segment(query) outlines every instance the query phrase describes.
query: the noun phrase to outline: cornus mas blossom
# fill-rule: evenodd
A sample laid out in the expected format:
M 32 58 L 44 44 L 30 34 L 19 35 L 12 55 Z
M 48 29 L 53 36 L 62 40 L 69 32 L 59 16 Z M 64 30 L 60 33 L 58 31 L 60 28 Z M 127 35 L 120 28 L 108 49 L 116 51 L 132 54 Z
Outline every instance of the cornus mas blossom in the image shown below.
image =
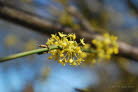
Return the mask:
M 97 37 L 96 39 L 92 40 L 92 42 L 96 47 L 97 57 L 103 59 L 110 59 L 112 54 L 118 54 L 119 50 L 118 52 L 118 48 L 117 37 L 116 36 L 110 35 L 107 33 L 106 32 L 103 36 L 103 39 Z
M 118 49 L 117 37 L 112 35 L 110 35 L 106 33 L 102 36 L 104 37 L 98 36 L 92 41 L 92 44 L 94 45 L 86 44 L 85 45 L 84 39 L 80 39 L 80 43 L 77 43 L 76 40 L 76 35 L 72 33 L 73 34 L 66 34 L 68 35 L 58 32 L 58 34 L 53 34 L 52 33 L 51 38 L 49 38 L 46 44 L 47 45 L 40 45 L 38 46 L 43 48 L 39 49 L 38 49 L 25 52 L 12 55 L 5 57 L 0 58 L 0 62 L 5 62 L 3 61 L 11 60 L 16 58 L 23 57 L 29 55 L 36 54 L 42 54 L 46 52 L 50 53 L 52 55 L 48 58 L 51 59 L 53 59 L 57 61 L 63 65 L 67 65 L 66 64 L 77 66 L 75 65 L 80 65 L 82 61 L 85 61 L 85 63 L 95 63 L 104 59 L 109 60 L 113 54 L 118 54 L 119 50 Z
M 85 63 L 88 64 L 92 65 L 98 61 L 105 60 L 110 60 L 111 56 L 114 54 L 118 54 L 119 50 L 118 52 L 118 48 L 117 37 L 116 36 L 110 35 L 108 33 L 104 33 L 106 34 L 103 34 L 103 38 L 99 37 L 98 37 L 93 40 L 92 39 L 92 44 L 96 47 L 92 48 L 90 44 L 85 44 L 87 45 L 83 46 L 83 49 L 86 49 L 90 51 L 90 50 L 95 52 L 92 53 L 87 53 L 87 56 L 85 58 Z
M 49 39 L 48 40 L 46 44 L 49 46 L 58 46 L 62 49 L 57 49 L 51 50 L 47 53 L 49 53 L 52 55 L 48 58 L 51 59 L 52 59 L 56 60 L 63 65 L 66 65 L 64 64 L 69 63 L 71 65 L 80 65 L 83 60 L 84 62 L 84 57 L 86 57 L 86 53 L 81 50 L 82 46 L 85 45 L 84 40 L 82 39 L 80 39 L 80 43 L 78 43 L 74 40 L 76 40 L 76 35 L 74 34 L 68 34 L 68 35 L 58 32 L 58 35 L 54 34 L 50 35 L 53 36 Z
M 49 46 L 56 46 L 60 48 L 56 49 L 53 49 L 48 52 L 49 53 L 52 55 L 48 57 L 50 58 L 48 59 L 53 59 L 57 61 L 63 65 L 66 65 L 68 63 L 70 65 L 80 65 L 82 61 L 85 61 L 85 63 L 93 63 L 91 64 L 98 62 L 96 61 L 100 61 L 104 59 L 109 60 L 113 54 L 118 54 L 118 48 L 117 37 L 109 34 L 105 33 L 102 38 L 100 37 L 98 37 L 93 40 L 92 39 L 92 44 L 96 47 L 91 47 L 91 45 L 90 44 L 86 44 L 84 43 L 84 39 L 80 39 L 80 43 L 78 43 L 74 40 L 76 40 L 76 35 L 74 34 L 68 34 L 68 35 L 58 32 L 58 34 L 53 34 L 52 33 L 51 38 L 49 38 L 46 44 Z

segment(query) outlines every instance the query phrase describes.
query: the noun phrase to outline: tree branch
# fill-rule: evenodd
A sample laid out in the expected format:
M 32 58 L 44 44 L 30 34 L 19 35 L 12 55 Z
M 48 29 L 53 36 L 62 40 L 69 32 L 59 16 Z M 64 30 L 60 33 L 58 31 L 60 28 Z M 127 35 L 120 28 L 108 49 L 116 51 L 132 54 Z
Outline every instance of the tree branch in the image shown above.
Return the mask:
M 43 18 L 40 18 L 40 17 L 33 14 L 31 14 L 22 10 L 17 9 L 8 5 L 4 5 L 3 2 L 0 1 L 0 18 L 4 19 L 13 23 L 15 23 L 23 26 L 29 28 L 33 29 L 35 31 L 47 34 L 55 33 L 61 31 L 67 33 L 76 33 L 76 34 L 78 37 L 78 39 L 83 38 L 85 38 L 85 42 L 86 41 L 90 43 L 91 43 L 91 40 L 98 36 L 102 37 L 99 35 L 95 34 L 91 34 L 86 31 L 79 30 L 75 30 L 71 28 L 62 26 L 61 24 L 53 23 Z M 138 61 L 138 48 L 132 46 L 126 43 L 120 41 L 118 42 L 119 44 L 119 51 L 120 51 L 118 55 L 123 56 L 130 59 Z
M 85 31 L 87 31 L 91 33 L 94 33 L 94 30 L 87 19 L 74 7 L 72 6 L 67 6 L 69 7 L 65 7 L 67 12 L 69 12 L 69 14 L 70 14 L 78 19 L 82 25 L 85 29 Z

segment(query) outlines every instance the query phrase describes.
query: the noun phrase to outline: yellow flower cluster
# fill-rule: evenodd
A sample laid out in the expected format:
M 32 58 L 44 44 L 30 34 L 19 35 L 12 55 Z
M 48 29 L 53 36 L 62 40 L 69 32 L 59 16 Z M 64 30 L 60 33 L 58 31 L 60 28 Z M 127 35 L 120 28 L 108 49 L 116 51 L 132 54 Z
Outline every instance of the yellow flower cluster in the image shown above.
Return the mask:
M 84 45 L 82 49 L 84 50 L 88 50 L 86 51 L 90 53 L 87 53 L 87 54 L 85 58 L 85 64 L 93 65 L 93 64 L 97 62 L 95 61 L 100 61 L 105 59 L 108 60 L 110 59 L 112 54 L 118 54 L 118 48 L 117 37 L 112 35 L 110 35 L 106 33 L 103 35 L 103 38 L 99 37 L 95 38 L 97 39 L 92 40 L 92 44 L 96 47 L 92 48 L 90 44 L 86 44 L 85 47 Z
M 92 40 L 92 42 L 96 47 L 97 57 L 101 59 L 110 59 L 112 54 L 118 54 L 119 50 L 118 52 L 118 48 L 117 37 L 116 36 L 110 35 L 107 33 L 106 33 L 102 36 L 105 38 L 99 38 L 97 37 L 96 39 Z
M 73 17 L 72 16 L 68 14 L 68 12 L 63 11 L 61 15 L 60 17 L 59 15 L 59 19 L 58 17 L 59 22 L 65 26 L 68 26 L 73 28 L 77 30 L 78 29 L 80 29 L 80 25 L 75 22 Z
M 56 60 L 63 65 L 66 65 L 64 64 L 69 63 L 71 65 L 80 65 L 81 62 L 84 61 L 84 57 L 86 57 L 86 53 L 84 52 L 82 52 L 81 47 L 83 47 L 78 45 L 85 45 L 84 41 L 85 40 L 81 39 L 79 44 L 75 41 L 76 37 L 76 35 L 74 34 L 68 34 L 68 35 L 58 32 L 58 35 L 54 34 L 56 35 L 52 34 L 51 36 L 53 36 L 49 39 L 48 40 L 46 44 L 49 46 L 52 46 L 53 45 L 61 47 L 63 49 L 57 49 L 51 50 L 48 52 L 52 55 L 48 58 L 51 59 L 52 59 Z

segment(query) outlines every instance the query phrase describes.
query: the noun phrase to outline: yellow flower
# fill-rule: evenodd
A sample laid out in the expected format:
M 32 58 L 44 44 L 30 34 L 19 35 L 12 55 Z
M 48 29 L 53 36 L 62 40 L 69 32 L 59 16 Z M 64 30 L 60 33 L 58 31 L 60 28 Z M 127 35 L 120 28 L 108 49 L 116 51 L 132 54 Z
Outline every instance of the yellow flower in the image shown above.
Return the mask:
M 17 45 L 17 44 L 19 41 L 17 37 L 15 36 L 17 35 L 14 35 L 10 34 L 6 36 L 5 39 L 5 45 L 8 46 L 8 47 Z
M 58 33 L 60 37 L 63 37 L 68 36 L 62 33 L 58 32 Z M 54 34 L 54 36 L 55 36 L 55 35 Z
M 63 65 L 67 65 L 65 64 L 67 63 L 71 65 L 80 65 L 83 60 L 84 62 L 84 57 L 86 56 L 84 51 L 83 53 L 81 49 L 83 47 L 78 45 L 80 44 L 85 45 L 84 41 L 82 40 L 84 39 L 81 39 L 81 43 L 78 44 L 75 40 L 76 39 L 76 35 L 74 34 L 68 34 L 68 35 L 58 32 L 58 34 L 59 36 L 53 34 L 50 36 L 53 36 L 49 39 L 48 40 L 46 44 L 49 46 L 53 45 L 58 46 L 59 46 L 63 49 L 57 49 L 51 50 L 48 52 L 52 55 L 48 58 L 56 60 Z
M 68 37 L 71 37 L 74 41 L 76 39 L 76 35 L 74 34 L 69 34 Z
M 95 38 L 97 39 L 92 40 L 92 43 L 95 45 L 97 53 L 97 58 L 106 59 L 110 59 L 111 55 L 114 54 L 118 54 L 118 48 L 117 37 L 112 35 L 110 35 L 107 33 L 106 32 L 103 36 L 103 39 Z
M 73 17 L 69 14 L 67 13 L 69 12 L 63 11 L 61 15 L 61 17 L 60 15 L 58 19 L 60 23 L 67 26 L 73 26 L 74 25 L 74 21 Z
M 85 39 L 80 39 L 80 42 L 84 45 L 85 45 L 84 40 Z

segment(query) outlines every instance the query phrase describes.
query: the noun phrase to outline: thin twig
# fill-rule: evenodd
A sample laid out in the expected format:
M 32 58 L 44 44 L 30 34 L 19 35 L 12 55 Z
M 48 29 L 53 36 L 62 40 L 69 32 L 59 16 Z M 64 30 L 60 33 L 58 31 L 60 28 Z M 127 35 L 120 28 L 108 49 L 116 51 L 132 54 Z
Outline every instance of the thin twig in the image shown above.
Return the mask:
M 60 47 L 56 46 L 52 46 L 50 47 L 48 48 L 50 49 L 46 48 L 42 48 L 29 51 L 19 53 L 8 56 L 0 58 L 0 63 L 3 62 L 10 60 L 13 60 L 14 59 L 23 57 L 28 56 L 33 54 L 37 54 L 42 52 L 46 52 L 50 50 L 56 49 L 60 49 Z

